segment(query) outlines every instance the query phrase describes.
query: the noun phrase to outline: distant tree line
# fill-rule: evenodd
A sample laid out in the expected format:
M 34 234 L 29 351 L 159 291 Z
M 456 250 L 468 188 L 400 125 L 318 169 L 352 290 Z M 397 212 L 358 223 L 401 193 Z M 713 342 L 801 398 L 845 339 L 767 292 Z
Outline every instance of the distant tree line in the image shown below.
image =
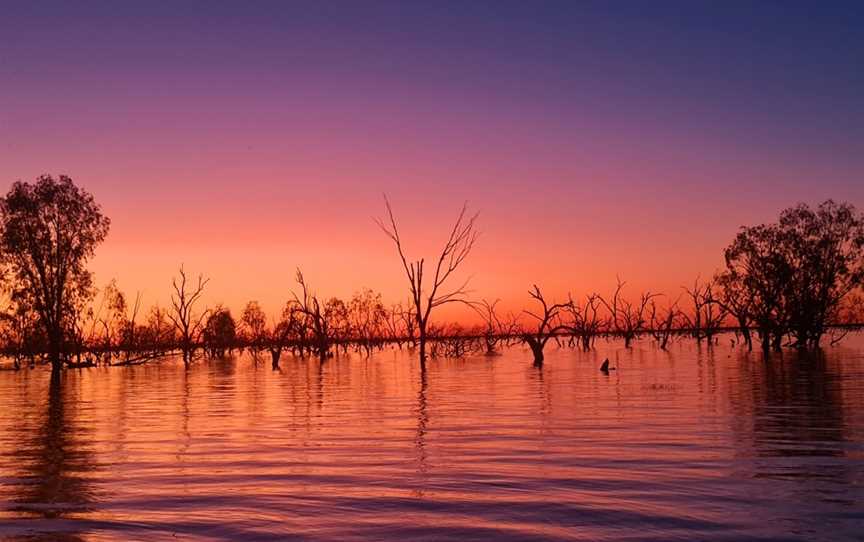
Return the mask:
M 46 362 L 54 369 L 101 364 L 124 365 L 140 363 L 178 352 L 187 366 L 199 356 L 220 357 L 245 348 L 256 360 L 266 355 L 276 369 L 284 352 L 326 359 L 339 352 L 356 351 L 367 355 L 389 347 L 415 349 L 424 370 L 428 356 L 458 357 L 473 353 L 492 355 L 508 345 L 526 344 L 537 364 L 543 363 L 546 344 L 590 350 L 599 337 L 620 337 L 626 347 L 645 337 L 664 350 L 673 340 L 688 337 L 711 347 L 721 331 L 732 331 L 747 348 L 778 349 L 784 346 L 816 349 L 827 337 L 832 344 L 863 321 L 861 292 L 864 281 L 864 217 L 849 204 L 826 201 L 814 209 L 802 204 L 783 211 L 777 223 L 742 228 L 724 253 L 726 266 L 706 280 L 698 278 L 675 298 L 649 291 L 627 296 L 622 279 L 608 295 L 597 293 L 557 300 L 549 299 L 536 284 L 529 292 L 530 306 L 520 313 L 500 314 L 497 301 L 471 300 L 467 282 L 454 279 L 476 242 L 476 215 L 462 208 L 440 252 L 433 259 L 409 259 L 390 202 L 385 200 L 386 219 L 377 222 L 395 247 L 408 284 L 409 302 L 385 305 L 380 294 L 364 289 L 348 300 L 319 296 L 298 268 L 295 278 L 296 288 L 277 318 L 269 318 L 256 301 L 249 301 L 237 320 L 226 307 L 203 308 L 201 298 L 210 281 L 202 275 L 190 277 L 182 265 L 172 283 L 171 306 L 143 311 L 141 295 L 131 300 L 112 282 L 97 292 L 86 265 L 108 233 L 110 222 L 92 196 L 65 177 L 40 176 L 34 183 L 16 182 L 0 201 L 0 258 L 4 298 L 0 313 L 0 348 L 16 368 Z M 474 309 L 482 323 L 469 327 L 432 320 L 436 308 L 454 302 Z

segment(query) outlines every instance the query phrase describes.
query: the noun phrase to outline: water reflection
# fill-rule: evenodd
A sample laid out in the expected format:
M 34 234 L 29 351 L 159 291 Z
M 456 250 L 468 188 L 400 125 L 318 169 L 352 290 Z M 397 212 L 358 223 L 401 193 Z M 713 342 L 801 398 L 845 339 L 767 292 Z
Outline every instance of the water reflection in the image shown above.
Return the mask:
M 21 431 L 24 440 L 19 444 L 15 459 L 19 469 L 18 483 L 13 486 L 13 493 L 10 497 L 13 511 L 19 512 L 21 517 L 51 520 L 78 517 L 91 510 L 96 501 L 93 488 L 90 482 L 90 473 L 96 469 L 95 457 L 87 450 L 87 430 L 79 426 L 75 417 L 79 397 L 75 384 L 76 377 L 52 373 L 49 381 L 44 412 L 37 428 Z M 31 534 L 27 539 L 64 540 L 80 540 L 79 533 L 73 532 L 57 533 Z
M 426 447 L 426 440 L 427 426 L 429 422 L 429 417 L 427 405 L 428 371 L 424 369 L 420 373 L 420 385 L 417 398 L 417 406 L 416 410 L 417 418 L 417 426 L 415 440 L 418 484 L 414 494 L 418 497 L 423 497 L 425 494 L 425 486 L 428 480 L 428 462 Z
M 787 528 L 806 536 L 821 537 L 836 524 L 841 530 L 846 521 L 864 521 L 864 499 L 859 489 L 864 479 L 854 455 L 856 450 L 861 450 L 863 444 L 849 440 L 848 428 L 855 423 L 844 402 L 842 387 L 848 381 L 844 374 L 844 364 L 836 357 L 830 360 L 824 351 L 786 351 L 767 355 L 745 355 L 741 361 L 743 369 L 739 381 L 737 428 L 739 452 L 752 477 L 765 487 L 765 498 L 799 512 L 786 519 Z
M 739 406 L 739 416 L 750 423 L 750 429 L 743 432 L 747 445 L 757 457 L 843 457 L 847 454 L 846 439 L 847 416 L 841 390 L 843 368 L 839 365 L 830 366 L 823 351 L 792 351 L 772 354 L 756 362 L 755 355 L 749 355 L 742 361 L 747 364 L 747 377 L 738 380 L 743 389 L 738 397 L 742 402 Z M 790 466 L 775 462 L 756 462 L 756 476 L 787 478 L 821 478 L 847 475 L 847 470 L 842 462 L 835 464 L 829 463 L 797 462 Z
M 186 370 L 181 362 L 112 369 L 69 371 L 56 381 L 43 371 L 0 373 L 0 498 L 0 539 L 20 537 L 79 540 L 280 539 L 297 537 L 320 540 L 445 538 L 518 540 L 817 539 L 829 526 L 832 539 L 855 540 L 862 517 L 860 460 L 864 459 L 864 360 L 860 346 L 809 355 L 790 351 L 765 359 L 722 343 L 709 348 L 681 343 L 664 352 L 643 343 L 629 350 L 616 343 L 598 343 L 598 350 L 586 353 L 550 348 L 544 364 L 536 368 L 525 350 L 511 349 L 500 356 L 431 361 L 424 372 L 402 351 L 385 352 L 371 358 L 340 355 L 324 362 L 287 356 L 275 372 L 246 356 L 197 362 Z M 597 368 L 608 357 L 616 370 L 604 375 Z

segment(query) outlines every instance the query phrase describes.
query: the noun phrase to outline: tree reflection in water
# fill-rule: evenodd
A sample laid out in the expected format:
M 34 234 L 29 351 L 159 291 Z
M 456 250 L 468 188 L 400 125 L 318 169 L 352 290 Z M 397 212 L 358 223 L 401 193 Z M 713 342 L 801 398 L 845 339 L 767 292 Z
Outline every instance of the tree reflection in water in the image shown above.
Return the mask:
M 48 389 L 48 400 L 45 414 L 29 440 L 19 446 L 18 460 L 21 470 L 21 482 L 15 489 L 12 510 L 35 519 L 56 520 L 78 518 L 84 513 L 91 512 L 96 501 L 87 475 L 96 469 L 95 461 L 82 438 L 86 434 L 76 423 L 74 412 L 77 406 L 78 399 L 70 381 L 74 376 L 60 372 L 52 372 Z M 48 532 L 27 535 L 26 540 L 82 540 L 82 532 L 67 532 L 63 534 Z M 50 524 L 42 522 L 39 529 L 50 528 Z

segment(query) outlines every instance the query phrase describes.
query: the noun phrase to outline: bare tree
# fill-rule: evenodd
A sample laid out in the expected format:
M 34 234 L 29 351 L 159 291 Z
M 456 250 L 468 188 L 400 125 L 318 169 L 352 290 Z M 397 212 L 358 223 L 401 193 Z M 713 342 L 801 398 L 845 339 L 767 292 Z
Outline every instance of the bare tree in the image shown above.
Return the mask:
M 332 318 L 328 318 L 328 312 L 326 304 L 322 304 L 317 296 L 311 293 L 300 269 L 297 269 L 296 280 L 301 288 L 301 295 L 292 292 L 294 297 L 294 308 L 303 318 L 301 323 L 311 335 L 312 342 L 311 346 L 315 353 L 323 360 L 329 356 L 332 342 L 331 331 Z
M 716 278 L 703 283 L 698 276 L 692 288 L 682 287 L 692 302 L 692 315 L 682 314 L 686 324 L 694 338 L 700 343 L 703 339 L 707 339 L 708 345 L 712 344 L 713 337 L 722 325 L 727 313 L 716 291 Z
M 400 303 L 398 317 L 404 331 L 404 337 L 408 342 L 411 348 L 416 347 L 418 338 L 417 325 L 417 319 L 414 310 L 411 306 L 403 309 Z
M 485 348 L 486 355 L 495 355 L 499 342 L 506 339 L 507 331 L 501 319 L 496 312 L 496 305 L 501 301 L 497 299 L 491 303 L 484 299 L 479 303 L 471 305 L 478 313 L 484 322 L 484 327 L 482 332 Z
M 723 309 L 735 319 L 738 329 L 736 335 L 740 333 L 748 350 L 752 350 L 752 336 L 750 327 L 753 322 L 753 309 L 754 299 L 751 292 L 731 273 L 725 272 L 717 275 L 714 279 L 718 286 L 719 290 L 718 302 Z
M 249 301 L 244 308 L 241 317 L 242 329 L 243 337 L 254 357 L 263 348 L 267 333 L 267 317 L 257 301 Z
M 363 349 L 367 356 L 371 355 L 373 348 L 381 343 L 387 333 L 388 312 L 384 306 L 380 294 L 376 294 L 372 290 L 366 289 L 355 294 L 347 305 L 348 329 L 347 339 L 355 341 L 358 350 Z
M 626 349 L 630 347 L 633 340 L 640 332 L 644 331 L 648 315 L 647 311 L 650 300 L 660 294 L 653 294 L 649 291 L 641 294 L 638 304 L 629 301 L 622 296 L 622 291 L 625 283 L 618 278 L 616 288 L 609 301 L 601 297 L 599 298 L 610 314 L 609 324 L 612 332 L 623 337 Z
M 651 332 L 658 345 L 661 349 L 666 350 L 669 341 L 675 331 L 678 321 L 681 317 L 681 313 L 677 306 L 678 302 L 677 300 L 661 311 L 656 305 L 653 299 L 650 302 L 650 315 L 649 324 Z
M 835 311 L 832 311 L 832 316 L 826 327 L 830 345 L 833 346 L 838 343 L 852 331 L 860 331 L 864 325 L 864 297 L 859 293 L 853 293 L 844 298 Z
M 279 365 L 282 352 L 288 343 L 292 335 L 296 333 L 298 328 L 297 313 L 292 303 L 289 302 L 285 307 L 282 313 L 281 319 L 273 324 L 273 328 L 266 338 L 267 346 L 271 354 L 272 366 L 273 370 L 279 369 Z
M 529 291 L 529 295 L 541 305 L 542 312 L 536 313 L 527 310 L 523 311 L 529 316 L 537 320 L 537 329 L 530 332 L 526 330 L 521 333 L 522 341 L 529 345 L 534 357 L 534 364 L 540 366 L 544 360 L 544 348 L 548 341 L 559 331 L 567 328 L 564 326 L 555 326 L 553 325 L 561 310 L 567 308 L 568 303 L 548 303 L 545 299 L 540 289 L 537 285 L 533 285 L 533 290 Z
M 184 363 L 188 367 L 203 328 L 203 322 L 207 314 L 206 310 L 196 316 L 194 312 L 194 306 L 200 298 L 209 279 L 205 279 L 201 274 L 197 277 L 197 281 L 194 285 L 188 281 L 183 265 L 179 269 L 179 282 L 176 277 L 172 279 L 173 292 L 171 297 L 172 311 L 165 314 L 173 324 L 178 335 Z
M 404 340 L 409 340 L 407 326 L 403 326 L 403 318 L 402 314 L 404 310 L 401 304 L 392 304 L 390 309 L 385 311 L 384 326 L 385 340 L 395 342 L 401 351 Z
M 410 289 L 419 338 L 420 359 L 421 369 L 425 371 L 427 331 L 430 316 L 434 308 L 450 303 L 466 303 L 468 279 L 457 288 L 444 290 L 446 283 L 472 250 L 478 234 L 475 228 L 475 222 L 478 214 L 467 216 L 467 203 L 463 205 L 446 243 L 439 255 L 431 282 L 424 283 L 425 258 L 409 263 L 404 251 L 402 242 L 389 200 L 384 196 L 388 223 L 376 219 L 376 223 L 389 238 L 394 242 L 410 285 Z
M 569 302 L 565 304 L 564 310 L 568 317 L 563 325 L 572 335 L 571 342 L 577 340 L 584 351 L 590 350 L 596 337 L 604 324 L 604 319 L 600 317 L 601 300 L 599 294 L 593 293 L 586 296 L 585 304 L 581 306 L 569 295 Z
M 143 349 L 142 355 L 151 358 L 159 357 L 174 348 L 177 342 L 175 327 L 168 317 L 168 311 L 157 306 L 152 306 L 148 314 L 146 323 L 137 331 L 139 348 Z

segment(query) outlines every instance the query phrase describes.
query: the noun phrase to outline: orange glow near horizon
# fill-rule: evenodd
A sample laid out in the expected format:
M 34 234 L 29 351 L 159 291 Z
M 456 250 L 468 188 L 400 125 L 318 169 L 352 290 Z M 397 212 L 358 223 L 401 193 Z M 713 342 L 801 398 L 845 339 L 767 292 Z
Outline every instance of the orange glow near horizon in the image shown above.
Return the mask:
M 480 212 L 481 237 L 459 276 L 472 276 L 475 298 L 502 299 L 504 309 L 516 310 L 528 303 L 527 291 L 535 282 L 553 297 L 596 291 L 608 294 L 619 274 L 634 295 L 645 288 L 675 296 L 698 275 L 709 276 L 723 264 L 722 252 L 740 226 L 774 220 L 783 207 L 833 198 L 864 207 L 864 163 L 859 60 L 847 43 L 828 54 L 820 37 L 817 57 L 800 53 L 807 42 L 790 30 L 784 46 L 737 33 L 740 18 L 711 17 L 710 40 L 698 41 L 665 13 L 611 17 L 599 6 L 475 6 L 470 10 L 382 5 L 218 7 L 127 6 L 108 15 L 94 6 L 56 6 L 35 18 L 27 9 L 8 10 L 0 84 L 0 190 L 43 173 L 68 175 L 94 195 L 112 221 L 111 233 L 92 263 L 99 286 L 115 278 L 125 293 L 143 292 L 145 304 L 166 304 L 178 265 L 211 277 L 206 304 L 222 302 L 235 311 L 254 298 L 273 314 L 290 296 L 295 267 L 301 267 L 319 295 L 347 297 L 364 286 L 380 292 L 389 303 L 407 299 L 407 285 L 393 247 L 371 220 L 384 214 L 382 192 L 391 198 L 411 255 L 434 257 L 463 201 Z M 728 34 L 711 34 L 722 19 L 733 27 Z M 53 40 L 32 39 L 46 28 L 52 29 Z M 701 49 L 706 62 L 689 57 Z

